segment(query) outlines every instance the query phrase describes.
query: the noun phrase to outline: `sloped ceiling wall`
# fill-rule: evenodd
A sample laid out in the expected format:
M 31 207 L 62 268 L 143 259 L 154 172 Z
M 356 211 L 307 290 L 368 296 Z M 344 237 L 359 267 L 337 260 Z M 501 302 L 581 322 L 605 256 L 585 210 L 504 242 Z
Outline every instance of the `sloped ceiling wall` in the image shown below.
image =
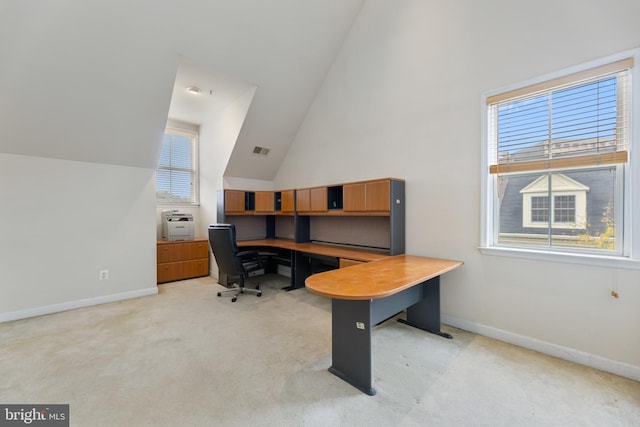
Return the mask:
M 41 1 L 5 1 L 0 4 L 0 124 L 4 136 L 0 139 L 0 152 L 147 168 L 155 168 L 178 65 L 181 58 L 188 58 L 202 67 L 256 86 L 257 92 L 224 175 L 272 180 L 305 113 L 362 4 L 362 0 L 292 0 L 132 1 L 87 2 L 83 0 L 59 0 L 55 2 Z M 255 144 L 271 148 L 270 156 L 258 158 L 250 152 Z

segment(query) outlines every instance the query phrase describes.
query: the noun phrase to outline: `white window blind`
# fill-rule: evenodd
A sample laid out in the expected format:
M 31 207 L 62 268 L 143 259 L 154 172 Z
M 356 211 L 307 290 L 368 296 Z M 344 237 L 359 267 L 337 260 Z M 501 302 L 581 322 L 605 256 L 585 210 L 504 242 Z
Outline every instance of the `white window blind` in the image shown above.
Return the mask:
M 194 132 L 167 128 L 164 135 L 159 163 L 156 176 L 156 198 L 158 203 L 181 204 L 198 204 L 197 189 L 197 142 L 198 134 Z
M 488 140 L 490 173 L 495 174 L 604 165 L 628 162 L 630 116 L 630 69 L 633 65 L 633 59 L 629 58 L 592 69 L 493 96 L 487 98 L 489 131 Z

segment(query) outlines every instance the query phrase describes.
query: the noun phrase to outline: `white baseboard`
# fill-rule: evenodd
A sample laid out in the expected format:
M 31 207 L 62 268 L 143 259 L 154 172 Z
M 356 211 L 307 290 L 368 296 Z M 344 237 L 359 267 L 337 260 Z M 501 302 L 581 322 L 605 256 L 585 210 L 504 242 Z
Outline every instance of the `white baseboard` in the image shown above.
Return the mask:
M 0 313 L 0 323 L 27 318 L 60 312 L 80 308 L 107 303 L 134 298 L 145 296 L 156 295 L 158 291 L 157 287 L 153 287 L 134 291 L 91 298 L 67 302 L 28 309 L 15 311 L 4 313 Z
M 442 323 L 485 336 L 565 360 L 589 367 L 597 369 L 637 381 L 640 381 L 640 367 L 613 360 L 578 350 L 510 332 L 450 316 L 442 315 Z

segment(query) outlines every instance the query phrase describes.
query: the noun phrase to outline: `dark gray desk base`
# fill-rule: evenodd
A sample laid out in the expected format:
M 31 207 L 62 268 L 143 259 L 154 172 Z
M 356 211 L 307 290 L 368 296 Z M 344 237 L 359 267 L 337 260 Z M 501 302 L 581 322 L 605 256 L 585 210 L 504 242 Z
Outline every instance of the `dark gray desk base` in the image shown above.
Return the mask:
M 440 329 L 440 282 L 438 276 L 385 298 L 366 300 L 352 300 L 332 299 L 332 365 L 329 369 L 330 372 L 367 394 L 373 396 L 376 392 L 372 385 L 371 340 L 371 331 L 373 326 L 407 309 L 407 319 L 402 323 L 448 338 L 452 337 L 448 334 L 442 333 Z

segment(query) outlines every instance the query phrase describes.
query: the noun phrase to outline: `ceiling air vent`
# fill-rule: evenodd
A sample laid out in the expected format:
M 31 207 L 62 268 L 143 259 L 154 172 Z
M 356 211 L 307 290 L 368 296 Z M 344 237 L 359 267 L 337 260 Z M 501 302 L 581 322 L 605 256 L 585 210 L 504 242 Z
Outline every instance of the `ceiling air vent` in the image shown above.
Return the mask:
M 266 156 L 269 153 L 270 149 L 262 147 L 256 146 L 255 146 L 253 150 L 254 155 L 255 154 L 258 154 Z

